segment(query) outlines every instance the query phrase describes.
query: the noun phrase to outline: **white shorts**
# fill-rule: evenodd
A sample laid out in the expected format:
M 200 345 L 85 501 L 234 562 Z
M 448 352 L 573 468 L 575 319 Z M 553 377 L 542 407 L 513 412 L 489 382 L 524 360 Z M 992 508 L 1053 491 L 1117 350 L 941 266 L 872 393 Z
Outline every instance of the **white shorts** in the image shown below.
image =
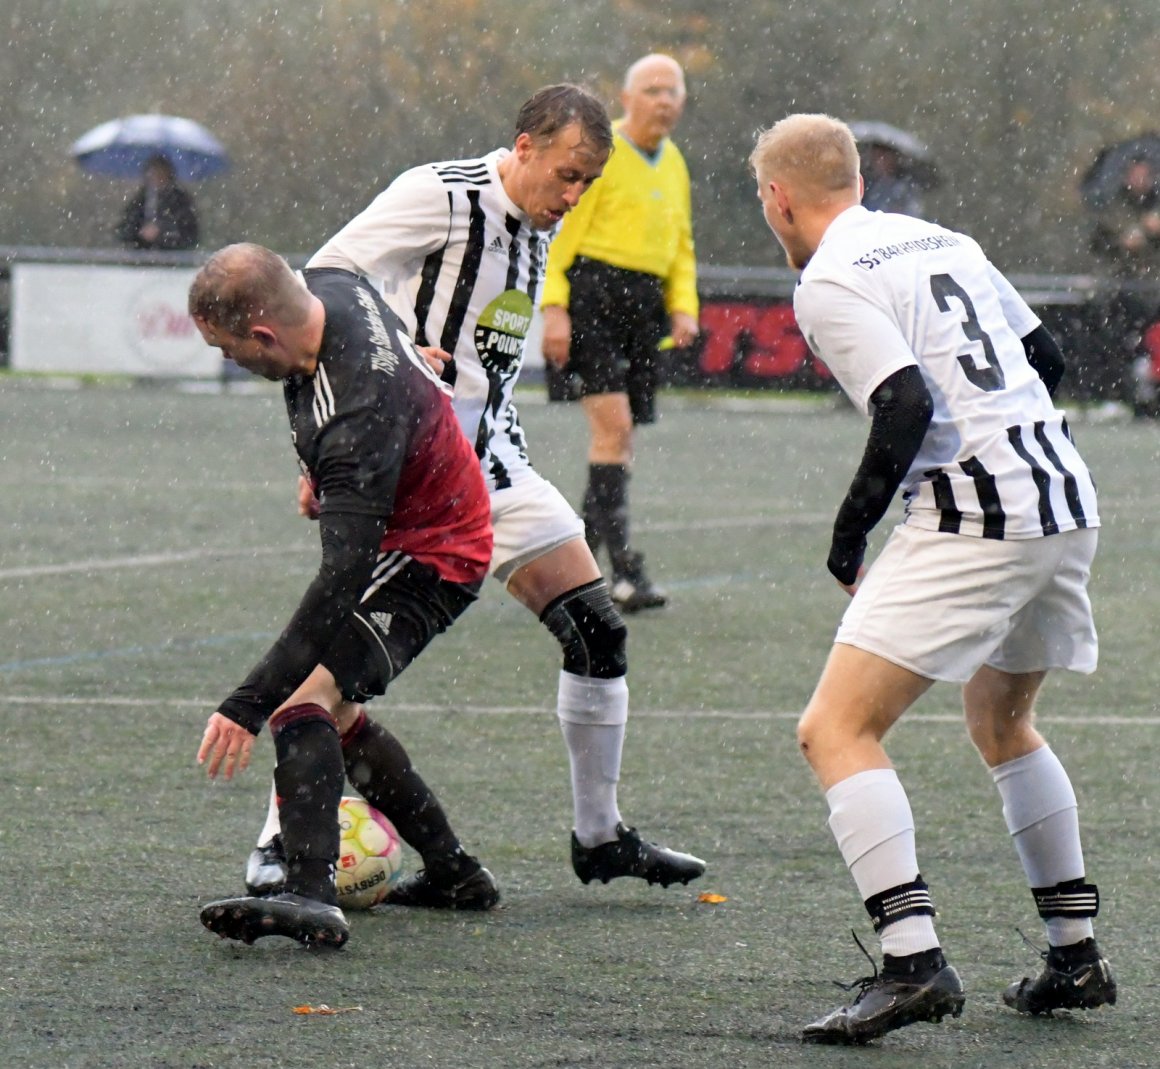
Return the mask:
M 897 527 L 863 579 L 838 628 L 835 640 L 870 652 L 930 679 L 964 684 L 984 664 L 1013 675 L 1056 668 L 1091 673 L 1097 665 L 1098 645 L 1087 587 L 1098 538 L 1096 529 L 1075 530 L 1045 537 L 1017 540 L 997 540 L 936 532 L 904 525 Z
M 490 569 L 492 575 L 505 584 L 515 571 L 532 561 L 575 539 L 584 537 L 584 522 L 555 486 L 529 467 L 521 472 L 512 486 L 491 493 L 491 514 L 494 531 L 494 546 Z

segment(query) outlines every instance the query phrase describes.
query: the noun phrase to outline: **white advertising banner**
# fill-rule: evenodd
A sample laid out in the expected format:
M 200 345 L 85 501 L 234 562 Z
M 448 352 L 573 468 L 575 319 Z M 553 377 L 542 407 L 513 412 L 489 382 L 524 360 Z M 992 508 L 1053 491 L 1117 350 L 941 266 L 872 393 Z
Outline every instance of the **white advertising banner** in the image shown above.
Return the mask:
M 10 366 L 14 370 L 84 374 L 120 373 L 148 377 L 216 378 L 222 375 L 221 352 L 206 346 L 186 311 L 188 288 L 197 270 L 188 268 L 37 264 L 16 263 L 12 268 Z

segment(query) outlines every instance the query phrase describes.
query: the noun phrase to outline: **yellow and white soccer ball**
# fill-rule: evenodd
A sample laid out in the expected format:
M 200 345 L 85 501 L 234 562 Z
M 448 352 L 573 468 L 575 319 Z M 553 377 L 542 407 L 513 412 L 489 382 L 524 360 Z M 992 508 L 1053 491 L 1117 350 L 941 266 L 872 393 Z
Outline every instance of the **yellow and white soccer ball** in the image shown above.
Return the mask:
M 339 907 L 343 909 L 367 909 L 382 901 L 402 874 L 403 850 L 398 834 L 387 818 L 361 798 L 343 797 L 340 804 L 339 817 L 341 836 L 338 863 L 336 869 L 336 888 Z

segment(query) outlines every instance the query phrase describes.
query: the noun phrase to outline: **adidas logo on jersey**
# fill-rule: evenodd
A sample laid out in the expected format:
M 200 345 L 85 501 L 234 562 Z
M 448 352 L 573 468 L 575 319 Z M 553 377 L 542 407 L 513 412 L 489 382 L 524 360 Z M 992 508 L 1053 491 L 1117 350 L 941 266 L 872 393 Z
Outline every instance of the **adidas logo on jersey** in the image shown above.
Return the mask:
M 487 251 L 503 254 L 507 253 L 507 248 L 499 235 L 495 235 L 486 248 Z

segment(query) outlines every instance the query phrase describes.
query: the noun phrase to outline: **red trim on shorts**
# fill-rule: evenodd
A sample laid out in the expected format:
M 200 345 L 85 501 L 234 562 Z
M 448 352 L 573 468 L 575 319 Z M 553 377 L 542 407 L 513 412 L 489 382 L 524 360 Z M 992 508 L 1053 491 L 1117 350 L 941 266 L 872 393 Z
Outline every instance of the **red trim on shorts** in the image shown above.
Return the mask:
M 321 720 L 327 723 L 337 731 L 338 726 L 333 714 L 317 703 L 303 703 L 282 709 L 271 717 L 269 724 L 272 735 L 275 735 L 295 724 L 311 720 Z
M 341 736 L 341 745 L 345 748 L 354 741 L 355 737 L 362 731 L 368 720 L 365 709 L 360 708 L 359 714 L 351 728 L 347 732 Z

